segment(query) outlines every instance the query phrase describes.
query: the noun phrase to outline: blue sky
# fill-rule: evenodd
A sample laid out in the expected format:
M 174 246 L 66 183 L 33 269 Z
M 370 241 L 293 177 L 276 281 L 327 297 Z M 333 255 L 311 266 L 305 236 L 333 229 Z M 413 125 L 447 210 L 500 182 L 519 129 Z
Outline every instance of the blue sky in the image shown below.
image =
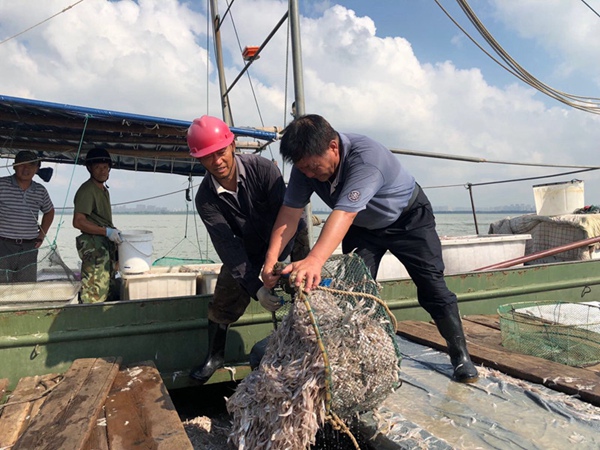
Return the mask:
M 488 160 L 600 166 L 597 147 L 600 136 L 599 115 L 579 111 L 553 100 L 508 74 L 480 50 L 451 22 L 434 0 L 330 1 L 300 1 L 302 42 L 307 111 L 324 115 L 338 130 L 365 133 L 393 148 L 480 157 Z M 0 45 L 0 94 L 188 120 L 206 113 L 220 115 L 212 43 L 207 47 L 205 1 L 150 0 L 128 1 L 85 0 L 64 13 Z M 574 94 L 600 98 L 598 62 L 600 55 L 599 17 L 580 0 L 470 0 L 470 6 L 500 44 L 530 73 L 553 88 Z M 398 156 L 426 190 L 434 206 L 469 206 L 464 184 L 558 173 L 566 170 L 455 162 L 409 156 Z M 283 126 L 288 117 L 291 89 L 285 78 L 285 32 L 278 33 L 249 72 L 265 124 Z M 229 20 L 223 29 L 228 81 L 232 81 L 242 66 L 239 45 L 259 45 L 284 12 L 288 1 L 266 0 L 236 0 L 232 12 L 241 44 L 237 43 Z M 0 0 L 0 42 L 77 3 L 73 0 Z M 183 177 L 136 174 L 114 171 L 109 182 L 114 203 L 132 202 L 185 188 L 188 181 Z M 573 176 L 477 188 L 474 199 L 479 207 L 520 203 L 533 204 L 532 184 L 570 180 Z M 55 167 L 55 177 L 47 186 L 57 206 L 71 205 L 74 190 L 88 176 L 84 168 Z M 231 94 L 236 126 L 258 126 L 259 117 L 245 77 Z M 600 180 L 595 171 L 576 176 L 585 181 L 586 202 L 600 204 Z M 454 0 L 438 0 L 480 43 L 481 39 Z M 153 205 L 185 208 L 185 198 L 183 194 L 144 201 Z M 591 7 L 600 12 L 600 0 L 587 0 Z M 275 145 L 265 156 L 278 156 Z M 9 164 L 0 174 L 11 173 Z M 227 6 L 219 1 L 222 13 Z

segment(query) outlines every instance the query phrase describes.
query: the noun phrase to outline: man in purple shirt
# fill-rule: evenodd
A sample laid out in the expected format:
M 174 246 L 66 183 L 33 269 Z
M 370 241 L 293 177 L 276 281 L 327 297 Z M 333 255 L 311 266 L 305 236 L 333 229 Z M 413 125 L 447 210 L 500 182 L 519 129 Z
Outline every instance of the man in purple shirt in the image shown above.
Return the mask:
M 416 286 L 419 303 L 433 318 L 440 333 L 446 340 L 454 371 L 454 379 L 461 382 L 475 382 L 479 375 L 469 356 L 455 295 L 447 287 L 443 276 L 444 268 L 440 241 L 435 228 L 435 220 L 430 202 L 415 180 L 385 146 L 365 136 L 337 133 L 321 115 L 307 115 L 296 119 L 286 128 L 279 148 L 283 159 L 294 164 L 283 203 L 274 226 L 262 274 L 265 286 L 272 287 L 280 276 L 273 271 L 277 256 L 296 231 L 296 226 L 305 206 L 314 192 L 333 210 L 326 222 L 317 242 L 305 259 L 288 265 L 282 273 L 295 273 L 297 285 L 308 291 L 320 284 L 322 266 L 341 242 L 344 254 L 353 251 L 361 256 L 375 279 L 382 256 L 388 250 L 403 263 Z

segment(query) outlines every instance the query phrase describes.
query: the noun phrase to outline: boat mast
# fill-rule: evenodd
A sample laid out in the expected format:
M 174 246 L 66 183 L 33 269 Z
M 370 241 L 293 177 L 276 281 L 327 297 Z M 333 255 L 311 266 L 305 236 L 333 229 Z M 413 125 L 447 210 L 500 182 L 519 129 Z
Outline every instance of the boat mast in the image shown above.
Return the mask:
M 302 53 L 301 47 L 300 30 L 298 6 L 297 0 L 289 0 L 289 11 L 290 29 L 292 49 L 292 59 L 294 87 L 296 115 L 300 116 L 305 114 L 305 104 L 303 78 Z
M 225 72 L 223 62 L 221 39 L 220 29 L 221 21 L 218 12 L 218 7 L 217 0 L 210 0 L 211 17 L 213 24 L 214 35 L 215 55 L 221 95 L 221 104 L 223 116 L 223 120 L 230 126 L 233 126 L 233 121 L 227 93 L 227 87 L 225 77 Z
M 289 0 L 289 4 L 288 8 L 289 14 L 291 42 L 292 48 L 292 60 L 294 85 L 295 111 L 294 117 L 305 115 L 305 103 L 303 77 L 302 52 L 301 46 L 299 12 L 297 0 Z M 312 207 L 310 201 L 305 208 L 308 231 L 308 237 L 310 246 L 314 242 L 312 216 Z

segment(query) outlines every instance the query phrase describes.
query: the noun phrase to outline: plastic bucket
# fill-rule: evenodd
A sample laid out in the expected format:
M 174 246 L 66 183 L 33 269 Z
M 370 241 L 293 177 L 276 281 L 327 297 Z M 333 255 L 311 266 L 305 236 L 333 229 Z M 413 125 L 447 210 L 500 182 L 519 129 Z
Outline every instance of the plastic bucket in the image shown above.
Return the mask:
M 533 186 L 536 211 L 536 215 L 549 216 L 572 214 L 577 209 L 581 208 L 585 205 L 584 200 L 584 183 L 580 180 L 572 180 L 572 181 L 538 185 Z
M 139 230 L 121 232 L 123 242 L 118 246 L 119 254 L 119 263 L 120 271 L 125 274 L 139 274 L 149 271 L 152 263 L 153 246 L 152 245 L 153 235 L 151 231 Z

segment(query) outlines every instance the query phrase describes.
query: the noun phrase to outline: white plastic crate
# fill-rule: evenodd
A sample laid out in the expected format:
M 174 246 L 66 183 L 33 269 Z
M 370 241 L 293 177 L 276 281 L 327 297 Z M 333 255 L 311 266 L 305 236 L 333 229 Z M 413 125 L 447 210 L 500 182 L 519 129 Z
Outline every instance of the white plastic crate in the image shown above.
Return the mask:
M 127 275 L 123 277 L 122 289 L 121 296 L 122 300 L 130 300 L 173 297 L 196 295 L 196 282 L 197 274 L 193 272 L 163 272 L 155 273 L 152 270 L 143 274 Z

